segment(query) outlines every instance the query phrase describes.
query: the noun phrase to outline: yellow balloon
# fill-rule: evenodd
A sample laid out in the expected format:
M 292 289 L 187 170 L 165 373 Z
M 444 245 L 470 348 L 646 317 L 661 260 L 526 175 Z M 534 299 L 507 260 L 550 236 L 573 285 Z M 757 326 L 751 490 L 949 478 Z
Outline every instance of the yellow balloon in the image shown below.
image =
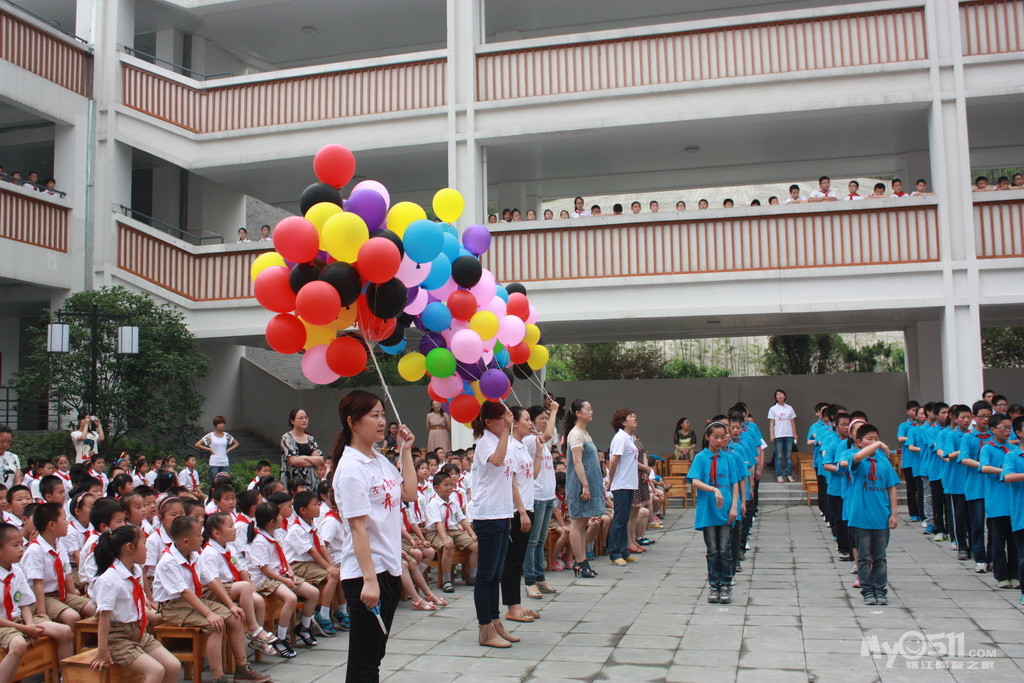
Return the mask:
M 426 374 L 425 357 L 422 353 L 412 352 L 401 357 L 398 362 L 397 367 L 400 376 L 407 381 L 412 382 L 420 380 Z
M 329 217 L 342 212 L 342 208 L 331 202 L 321 202 L 312 206 L 305 214 L 305 218 L 311 222 L 316 228 L 321 237 L 324 225 Z M 323 250 L 323 244 L 321 241 L 321 247 Z
M 349 307 L 342 307 L 338 317 L 334 323 L 336 330 L 344 330 L 352 326 L 355 322 L 358 311 L 357 306 L 353 305 Z
M 400 238 L 404 237 L 404 233 L 409 224 L 417 220 L 426 218 L 426 214 L 422 207 L 412 202 L 405 201 L 394 204 L 388 212 L 386 219 L 387 229 L 397 234 Z
M 469 320 L 469 328 L 478 334 L 482 340 L 486 341 L 495 337 L 499 329 L 499 321 L 497 315 L 490 311 L 479 311 Z
M 443 221 L 449 223 L 454 223 L 461 215 L 464 209 L 464 200 L 461 194 L 456 190 L 452 188 L 443 188 L 436 193 L 433 198 L 432 205 L 435 214 Z
M 527 345 L 532 347 L 539 342 L 541 334 L 539 327 L 534 324 L 526 324 L 526 332 L 523 340 Z
M 479 386 L 479 381 L 475 381 L 471 383 L 474 392 L 474 396 L 478 402 L 482 405 L 487 399 L 482 393 Z
M 548 361 L 549 357 L 549 353 L 545 346 L 541 345 L 536 345 L 531 348 L 529 357 L 527 362 L 530 368 L 536 371 L 540 370 Z
M 321 237 L 321 244 L 336 260 L 351 263 L 356 262 L 359 249 L 369 238 L 369 231 L 363 219 L 356 214 L 343 211 L 332 215 L 325 221 Z
M 260 273 L 268 267 L 280 265 L 286 265 L 282 256 L 275 251 L 271 251 L 260 254 L 253 262 L 250 269 L 251 279 L 254 281 Z
M 325 325 L 312 325 L 303 320 L 302 322 L 306 330 L 306 342 L 303 348 L 308 350 L 311 347 L 323 344 L 327 344 L 334 340 L 337 335 L 335 327 L 333 323 Z

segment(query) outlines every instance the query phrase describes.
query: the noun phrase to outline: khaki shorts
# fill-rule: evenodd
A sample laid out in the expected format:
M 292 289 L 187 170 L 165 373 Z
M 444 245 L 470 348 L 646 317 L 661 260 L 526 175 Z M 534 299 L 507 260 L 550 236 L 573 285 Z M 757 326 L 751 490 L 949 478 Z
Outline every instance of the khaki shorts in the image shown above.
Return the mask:
M 448 535 L 452 540 L 455 548 L 459 550 L 465 550 L 475 543 L 470 535 L 464 530 L 460 528 L 455 530 L 448 530 Z M 427 540 L 435 549 L 439 551 L 443 550 L 443 544 L 439 535 L 436 531 L 428 530 L 425 536 Z
M 301 578 L 319 588 L 322 584 L 326 582 L 328 576 L 327 571 L 321 566 L 314 562 L 295 562 L 290 565 L 293 573 L 297 578 Z
M 139 639 L 139 623 L 129 624 L 111 622 L 110 627 L 108 645 L 111 661 L 119 666 L 127 666 L 133 663 L 143 654 L 149 654 L 163 646 L 150 633 L 143 633 Z
M 20 636 L 24 637 L 22 633 L 15 628 L 11 627 L 0 627 L 0 649 L 8 650 L 11 643 L 16 636 Z M 38 625 L 52 620 L 47 617 L 41 617 L 33 612 L 33 623 Z M 24 624 L 24 619 L 20 616 L 13 620 L 15 623 Z M 22 608 L 23 610 L 32 609 L 35 605 L 27 605 Z M 25 642 L 28 643 L 27 637 Z
M 47 615 L 51 620 L 58 620 L 59 615 L 66 609 L 73 609 L 81 615 L 83 610 L 91 604 L 91 600 L 85 596 L 68 593 L 63 601 L 59 600 L 57 591 L 44 594 L 45 602 L 45 607 Z
M 212 627 L 206 617 L 196 610 L 186 601 L 182 598 L 177 598 L 160 604 L 158 610 L 167 623 L 178 626 L 198 627 L 203 633 L 209 634 L 213 631 Z M 226 606 L 219 602 L 201 598 L 202 602 L 214 613 L 226 620 L 232 618 L 232 613 Z
M 285 585 L 278 581 L 268 578 L 256 588 L 256 592 L 264 598 L 269 597 L 275 592 L 278 587 Z M 297 588 L 307 582 L 301 576 L 295 576 L 293 580 Z

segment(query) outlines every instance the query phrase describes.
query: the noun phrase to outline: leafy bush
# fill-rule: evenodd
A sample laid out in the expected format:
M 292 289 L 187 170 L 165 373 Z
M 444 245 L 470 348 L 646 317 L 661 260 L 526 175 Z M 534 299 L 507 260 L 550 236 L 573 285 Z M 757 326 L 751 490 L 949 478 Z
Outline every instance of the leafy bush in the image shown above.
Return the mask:
M 664 378 L 671 378 L 730 377 L 731 373 L 728 369 L 712 367 L 699 363 L 677 358 L 667 362 L 664 369 Z

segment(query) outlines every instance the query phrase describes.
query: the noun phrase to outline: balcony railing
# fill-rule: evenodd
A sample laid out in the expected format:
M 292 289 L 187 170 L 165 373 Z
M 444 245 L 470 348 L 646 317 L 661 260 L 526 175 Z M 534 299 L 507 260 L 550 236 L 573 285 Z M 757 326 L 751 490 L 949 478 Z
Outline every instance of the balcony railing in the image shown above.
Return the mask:
M 1011 190 L 1011 191 L 987 193 L 977 198 L 974 203 L 974 217 L 977 258 L 982 259 L 1024 257 L 1024 190 Z
M 935 204 L 921 200 L 901 200 L 864 206 L 867 202 L 824 209 L 812 208 L 764 207 L 757 215 L 729 216 L 723 209 L 710 212 L 689 211 L 673 215 L 669 220 L 634 222 L 576 219 L 556 226 L 493 232 L 492 245 L 484 260 L 500 280 L 529 282 L 589 278 L 629 277 L 920 263 L 939 261 L 937 213 Z
M 512 46 L 483 50 L 477 57 L 478 101 L 556 95 L 727 78 L 745 77 L 920 60 L 928 58 L 923 7 L 878 12 L 804 18 L 766 23 L 707 28 L 670 33 L 523 48 Z
M 0 238 L 21 242 L 61 252 L 67 252 L 68 224 L 70 208 L 40 197 L 33 196 L 33 191 L 0 183 Z
M 356 68 L 351 65 L 340 67 L 333 71 L 292 76 L 272 75 L 238 77 L 230 84 L 203 84 L 171 74 L 161 75 L 158 69 L 138 60 L 123 59 L 123 103 L 128 107 L 196 133 L 213 133 L 261 127 L 306 123 L 323 120 L 382 114 L 438 107 L 445 103 L 445 58 L 432 57 L 404 62 L 387 62 Z
M 0 7 L 0 58 L 16 65 L 78 94 L 88 97 L 91 93 L 92 65 L 92 55 L 86 48 L 52 31 L 39 28 L 20 18 L 6 8 Z
M 1009 52 L 1024 51 L 1024 0 L 982 0 L 974 2 L 965 2 L 960 4 L 962 48 L 965 56 L 996 54 Z
M 253 260 L 266 249 L 225 250 L 222 246 L 199 248 L 211 250 L 203 251 L 189 249 L 117 220 L 118 238 L 117 265 L 121 269 L 192 301 L 214 301 L 249 298 L 252 294 L 249 271 Z

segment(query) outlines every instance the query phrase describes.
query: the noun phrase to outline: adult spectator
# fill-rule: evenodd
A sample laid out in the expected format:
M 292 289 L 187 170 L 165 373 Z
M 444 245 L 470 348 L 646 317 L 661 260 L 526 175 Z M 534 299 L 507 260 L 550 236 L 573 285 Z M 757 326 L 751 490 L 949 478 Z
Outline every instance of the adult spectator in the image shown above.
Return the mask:
M 915 191 L 911 193 L 911 197 L 920 196 L 932 196 L 935 194 L 929 191 L 928 188 L 927 182 L 925 179 L 921 178 L 916 181 L 915 186 Z
M 623 214 L 623 206 L 619 203 L 614 203 L 613 206 L 613 211 L 612 215 L 619 216 Z
M 213 421 L 214 430 L 205 435 L 194 444 L 197 449 L 208 451 L 210 455 L 208 463 L 209 479 L 211 484 L 218 473 L 229 471 L 229 460 L 228 453 L 240 445 L 230 434 L 225 431 L 226 425 L 226 419 L 218 414 Z
M 570 215 L 571 218 L 587 217 L 591 215 L 585 208 L 583 197 L 576 196 L 574 200 L 574 211 Z
M 697 444 L 691 421 L 685 417 L 681 417 L 677 423 L 673 434 L 674 454 L 677 459 L 691 459 Z
M 811 192 L 806 201 L 812 203 L 829 201 L 837 201 L 838 199 L 836 192 L 830 188 L 830 178 L 827 176 L 821 176 L 819 179 L 819 185 L 817 189 Z
M 678 202 L 677 200 L 675 207 L 676 211 L 685 211 L 686 209 L 686 204 L 684 201 L 680 200 Z
M 71 432 L 71 439 L 76 452 L 76 463 L 88 463 L 98 451 L 98 444 L 105 439 L 103 428 L 98 417 L 80 413 L 78 417 L 77 428 Z
M 1024 174 L 1017 173 L 1012 176 L 1012 180 L 1011 189 L 1015 189 L 1020 190 L 1024 189 Z
M 572 403 L 566 416 L 563 430 L 568 455 L 565 490 L 569 516 L 571 520 L 570 543 L 574 560 L 573 570 L 577 577 L 588 578 L 596 577 L 597 573 L 591 568 L 586 558 L 586 533 L 590 519 L 605 515 L 603 480 L 597 449 L 586 428 L 593 419 L 593 411 L 590 402 L 576 399 Z
M 698 210 L 707 210 L 709 207 L 709 203 L 707 199 L 702 198 L 698 202 Z
M 522 216 L 520 210 L 517 208 L 513 208 L 511 215 L 511 222 L 522 222 Z
M 769 441 L 774 442 L 775 459 L 774 466 L 778 482 L 783 482 L 784 476 L 787 482 L 793 482 L 791 467 L 791 457 L 796 429 L 795 419 L 796 414 L 793 408 L 786 403 L 787 396 L 785 390 L 777 389 L 774 394 L 775 404 L 768 410 L 769 428 Z
M 263 242 L 272 241 L 271 229 L 269 225 L 265 224 L 261 226 L 261 235 L 259 241 Z
M 590 210 L 590 216 L 597 216 L 601 215 L 601 207 L 597 204 L 593 204 Z
M 543 219 L 546 220 L 552 220 L 554 215 L 552 210 L 550 209 L 545 209 L 543 213 Z
M 564 209 L 560 211 L 559 218 L 562 219 L 569 219 L 570 217 L 569 211 Z
M 734 200 L 730 198 L 726 198 L 723 202 L 723 208 L 734 208 Z
M 659 204 L 657 201 L 653 200 L 649 202 L 649 209 L 651 213 L 657 213 L 659 210 Z
M 988 178 L 985 176 L 978 176 L 975 181 L 973 192 L 983 192 L 992 191 L 995 189 L 991 187 L 990 188 Z
M 498 222 L 497 215 L 493 213 L 489 213 L 487 219 L 488 224 L 495 224 Z
M 904 198 L 909 197 L 909 194 L 904 191 L 902 181 L 897 178 L 892 180 L 891 186 L 892 188 L 892 193 L 891 198 Z
M 806 203 L 807 199 L 801 196 L 799 185 L 794 184 L 789 187 L 789 196 L 784 204 Z
M 848 195 L 843 199 L 846 201 L 851 201 L 864 200 L 863 196 L 859 194 L 859 182 L 855 180 L 851 180 L 848 184 Z
M 633 500 L 638 487 L 638 450 L 633 438 L 637 425 L 636 413 L 628 409 L 619 409 L 613 415 L 611 423 L 616 432 L 609 447 L 608 480 L 605 485 L 606 490 L 611 492 L 613 499 L 613 515 L 608 542 L 608 555 L 612 565 L 623 566 L 636 560 L 627 548 L 630 535 L 627 531 L 633 506 Z
M 21 484 L 22 480 L 22 473 L 19 456 L 8 450 L 13 442 L 13 433 L 11 428 L 5 424 L 0 424 L 0 483 L 9 490 L 13 486 Z
M 238 243 L 250 243 L 251 241 L 248 236 L 246 228 L 242 227 L 237 230 Z
M 282 435 L 281 442 L 282 451 L 281 474 L 282 481 L 287 485 L 289 481 L 304 481 L 310 490 L 315 491 L 322 475 L 318 470 L 322 470 L 326 475 L 325 460 L 314 437 L 306 432 L 309 422 L 308 415 L 304 409 L 296 408 L 290 411 L 289 418 L 290 430 Z
M 639 214 L 642 207 L 640 201 L 633 201 L 631 204 L 631 212 L 634 214 Z
M 432 452 L 441 447 L 446 455 L 451 449 L 450 437 L 451 421 L 450 415 L 445 413 L 440 402 L 431 400 L 430 411 L 426 417 L 426 427 L 428 431 L 427 442 L 427 452 Z
M 531 209 L 527 211 L 526 218 L 527 221 L 536 221 L 537 217 L 536 216 L 536 211 L 532 209 Z

